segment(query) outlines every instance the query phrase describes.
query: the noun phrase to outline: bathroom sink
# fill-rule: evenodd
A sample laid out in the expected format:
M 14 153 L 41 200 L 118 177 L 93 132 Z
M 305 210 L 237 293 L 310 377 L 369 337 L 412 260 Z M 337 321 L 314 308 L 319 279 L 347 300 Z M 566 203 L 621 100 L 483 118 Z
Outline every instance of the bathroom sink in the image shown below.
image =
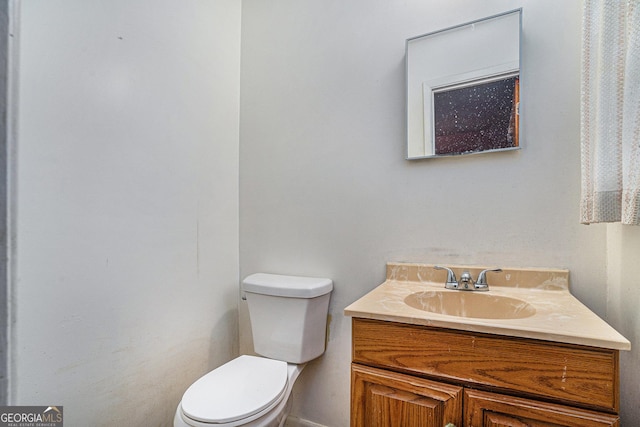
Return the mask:
M 452 316 L 488 319 L 519 319 L 529 317 L 535 314 L 536 310 L 532 305 L 520 299 L 487 293 L 460 291 L 423 291 L 410 294 L 404 300 L 408 306 L 424 311 Z

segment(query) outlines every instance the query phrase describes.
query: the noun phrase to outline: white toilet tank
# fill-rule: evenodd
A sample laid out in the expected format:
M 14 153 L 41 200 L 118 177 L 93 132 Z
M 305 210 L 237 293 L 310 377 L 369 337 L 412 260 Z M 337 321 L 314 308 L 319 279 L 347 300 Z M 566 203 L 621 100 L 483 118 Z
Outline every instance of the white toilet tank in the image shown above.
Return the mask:
M 246 277 L 243 282 L 243 290 L 246 296 L 252 329 L 255 352 L 266 357 L 291 363 L 304 363 L 321 355 L 325 349 L 327 318 L 330 295 L 334 284 L 331 279 L 291 276 L 257 273 Z

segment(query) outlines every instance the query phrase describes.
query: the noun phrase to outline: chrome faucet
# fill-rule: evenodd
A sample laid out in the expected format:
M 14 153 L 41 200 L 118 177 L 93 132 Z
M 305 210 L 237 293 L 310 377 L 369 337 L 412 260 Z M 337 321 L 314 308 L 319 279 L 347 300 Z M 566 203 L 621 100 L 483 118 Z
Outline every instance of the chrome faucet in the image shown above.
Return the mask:
M 461 275 L 459 282 L 459 289 L 462 290 L 473 290 L 474 282 L 473 278 L 469 272 L 465 270 Z
M 462 273 L 459 281 L 457 280 L 454 272 L 450 268 L 439 266 L 434 266 L 435 269 L 444 270 L 448 270 L 447 279 L 445 285 L 445 289 L 451 289 L 467 291 L 489 291 L 489 286 L 486 277 L 487 272 L 501 272 L 501 268 L 491 269 L 487 269 L 480 272 L 477 282 L 474 281 L 470 273 L 466 270 Z

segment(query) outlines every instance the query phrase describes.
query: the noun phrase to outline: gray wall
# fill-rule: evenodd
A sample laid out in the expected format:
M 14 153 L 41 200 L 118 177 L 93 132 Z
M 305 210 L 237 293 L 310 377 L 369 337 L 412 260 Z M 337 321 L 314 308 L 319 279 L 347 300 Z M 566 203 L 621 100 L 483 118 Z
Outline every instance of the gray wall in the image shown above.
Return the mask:
M 640 316 L 638 308 L 640 304 L 640 289 L 637 285 L 638 281 L 638 261 L 640 257 L 640 227 L 634 226 L 624 226 L 620 224 L 607 225 L 607 267 L 608 273 L 607 320 L 633 344 L 630 352 L 623 352 L 620 357 L 621 371 L 621 409 L 623 426 L 635 426 L 640 425 L 640 409 L 637 404 L 640 400 L 640 349 L 638 345 L 640 338 Z
M 14 161 L 15 235 L 13 284 L 15 323 L 12 327 L 12 381 L 10 403 L 20 405 L 64 405 L 65 426 L 169 426 L 182 393 L 197 377 L 237 355 L 238 222 L 238 160 L 240 4 L 236 1 L 104 0 L 31 0 L 21 3 L 17 152 Z
M 413 261 L 570 268 L 573 293 L 635 343 L 639 329 L 634 268 L 640 252 L 640 235 L 630 226 L 578 226 L 579 173 L 579 129 L 580 1 L 522 0 L 452 1 L 285 1 L 242 0 L 242 46 L 240 50 L 240 2 L 233 1 L 30 0 L 22 3 L 19 66 L 17 150 L 9 171 L 15 239 L 11 288 L 15 323 L 11 325 L 10 404 L 63 404 L 70 425 L 170 425 L 175 406 L 185 388 L 203 373 L 237 354 L 238 264 L 241 277 L 259 271 L 326 276 L 334 279 L 328 352 L 307 367 L 295 388 L 294 415 L 334 427 L 348 425 L 350 320 L 342 315 L 344 307 L 383 281 L 386 261 Z M 509 153 L 412 162 L 404 161 L 404 39 L 520 6 L 524 7 L 522 151 Z M 638 425 L 638 350 L 622 355 L 623 425 Z M 240 302 L 240 351 L 252 351 L 245 304 Z M 238 201 L 238 155 L 240 159 L 240 197 Z
M 295 415 L 329 426 L 348 425 L 350 338 L 350 319 L 343 317 L 343 308 L 382 282 L 386 261 L 409 261 L 484 265 L 561 267 L 570 269 L 573 294 L 600 315 L 607 317 L 606 226 L 583 226 L 578 223 L 580 181 L 579 104 L 580 98 L 581 2 L 544 0 L 436 1 L 283 1 L 243 0 L 240 151 L 240 276 L 259 271 L 331 277 L 336 283 L 331 305 L 330 338 L 325 356 L 309 365 L 296 386 Z M 523 7 L 522 116 L 522 151 L 448 159 L 404 161 L 404 39 L 518 7 Z M 241 305 L 241 350 L 252 350 L 245 304 Z M 623 395 L 623 406 L 630 409 L 636 403 Z
M 7 262 L 8 222 L 7 214 L 8 204 L 6 179 L 0 179 L 0 302 L 0 350 L 0 405 L 6 405 L 8 392 L 8 326 L 9 306 L 7 302 L 9 297 Z M 8 1 L 2 0 L 0 4 L 0 176 L 7 177 L 7 142 L 8 130 L 7 126 L 8 114 L 8 80 L 7 76 L 8 72 L 9 32 L 9 10 Z

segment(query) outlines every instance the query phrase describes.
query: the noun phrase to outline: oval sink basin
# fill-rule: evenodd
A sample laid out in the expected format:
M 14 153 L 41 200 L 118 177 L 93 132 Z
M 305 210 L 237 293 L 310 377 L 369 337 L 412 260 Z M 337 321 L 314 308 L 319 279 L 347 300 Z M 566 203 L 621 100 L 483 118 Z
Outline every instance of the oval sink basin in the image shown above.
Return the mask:
M 535 314 L 535 308 L 527 302 L 515 298 L 487 293 L 459 291 L 424 291 L 411 294 L 404 299 L 405 303 L 414 308 L 429 312 L 461 317 L 491 319 L 517 319 L 529 317 Z

